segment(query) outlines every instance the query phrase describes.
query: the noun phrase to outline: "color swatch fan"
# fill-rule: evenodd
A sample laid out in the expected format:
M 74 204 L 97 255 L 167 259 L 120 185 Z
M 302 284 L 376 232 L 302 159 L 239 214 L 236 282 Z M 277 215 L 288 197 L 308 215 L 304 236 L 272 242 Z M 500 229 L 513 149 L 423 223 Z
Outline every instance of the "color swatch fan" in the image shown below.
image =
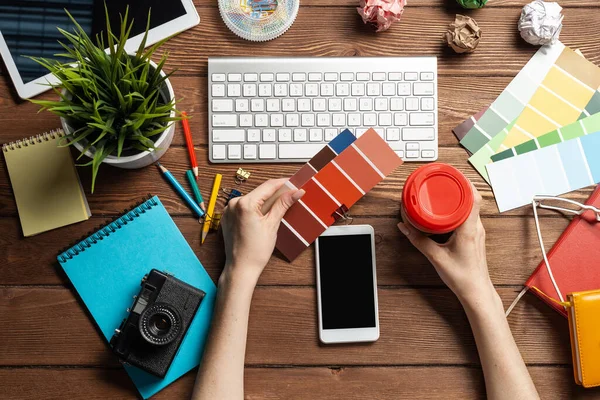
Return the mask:
M 288 260 L 292 261 L 332 224 L 345 215 L 349 208 L 403 162 L 374 129 L 370 129 L 358 139 L 347 129 L 336 137 L 306 164 L 286 183 L 289 189 L 305 189 L 305 195 L 286 212 L 279 229 L 276 246 Z

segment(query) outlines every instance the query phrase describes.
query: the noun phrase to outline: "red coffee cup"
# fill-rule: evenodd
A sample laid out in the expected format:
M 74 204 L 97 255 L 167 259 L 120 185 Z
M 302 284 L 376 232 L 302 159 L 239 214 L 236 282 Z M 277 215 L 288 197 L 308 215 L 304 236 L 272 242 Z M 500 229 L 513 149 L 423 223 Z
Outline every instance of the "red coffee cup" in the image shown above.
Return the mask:
M 474 199 L 471 183 L 460 171 L 450 165 L 441 163 L 432 163 L 420 167 L 409 176 L 405 184 L 402 196 L 402 205 L 405 216 L 412 225 L 424 233 L 436 235 L 449 233 L 453 231 L 465 222 L 472 210 Z

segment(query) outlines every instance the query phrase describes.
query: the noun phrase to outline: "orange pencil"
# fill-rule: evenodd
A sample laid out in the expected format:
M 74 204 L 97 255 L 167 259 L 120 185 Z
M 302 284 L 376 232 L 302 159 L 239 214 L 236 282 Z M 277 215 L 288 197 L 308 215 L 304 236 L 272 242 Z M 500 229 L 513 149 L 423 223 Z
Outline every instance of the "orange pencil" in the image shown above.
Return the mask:
M 188 120 L 186 111 L 181 113 L 184 118 L 182 121 L 183 128 L 189 155 L 193 172 L 196 178 L 198 178 L 198 166 L 195 154 L 195 152 Z

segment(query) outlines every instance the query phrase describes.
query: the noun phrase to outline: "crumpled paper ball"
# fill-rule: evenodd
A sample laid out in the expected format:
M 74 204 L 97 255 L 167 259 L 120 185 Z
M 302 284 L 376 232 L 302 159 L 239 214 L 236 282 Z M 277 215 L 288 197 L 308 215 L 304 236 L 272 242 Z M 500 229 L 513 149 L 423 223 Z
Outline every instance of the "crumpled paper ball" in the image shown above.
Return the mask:
M 357 9 L 365 24 L 370 23 L 377 25 L 377 32 L 385 31 L 396 21 L 400 20 L 406 4 L 406 0 L 360 0 L 359 6 Z
M 454 22 L 450 24 L 443 37 L 449 46 L 457 53 L 469 53 L 474 51 L 479 43 L 481 36 L 481 31 L 476 21 L 468 16 L 457 14 Z
M 463 8 L 470 9 L 475 9 L 482 8 L 487 2 L 487 0 L 457 0 L 457 3 L 463 7 Z
M 547 2 L 540 0 L 535 0 L 524 6 L 522 10 L 518 25 L 521 37 L 527 42 L 534 45 L 540 45 L 553 44 L 558 40 L 562 27 L 562 22 L 563 16 L 561 13 L 562 8 L 557 2 Z

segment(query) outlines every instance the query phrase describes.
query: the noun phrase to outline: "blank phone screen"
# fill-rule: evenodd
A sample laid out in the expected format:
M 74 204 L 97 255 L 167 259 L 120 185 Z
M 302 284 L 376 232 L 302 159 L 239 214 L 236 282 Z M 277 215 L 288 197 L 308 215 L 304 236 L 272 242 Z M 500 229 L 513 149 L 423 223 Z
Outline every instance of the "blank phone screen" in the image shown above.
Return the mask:
M 321 288 L 321 300 L 323 329 L 367 328 L 376 326 L 376 319 L 373 278 L 373 262 L 371 242 L 371 235 L 366 234 L 358 235 L 334 236 L 323 236 L 319 238 L 319 248 L 318 252 Z

